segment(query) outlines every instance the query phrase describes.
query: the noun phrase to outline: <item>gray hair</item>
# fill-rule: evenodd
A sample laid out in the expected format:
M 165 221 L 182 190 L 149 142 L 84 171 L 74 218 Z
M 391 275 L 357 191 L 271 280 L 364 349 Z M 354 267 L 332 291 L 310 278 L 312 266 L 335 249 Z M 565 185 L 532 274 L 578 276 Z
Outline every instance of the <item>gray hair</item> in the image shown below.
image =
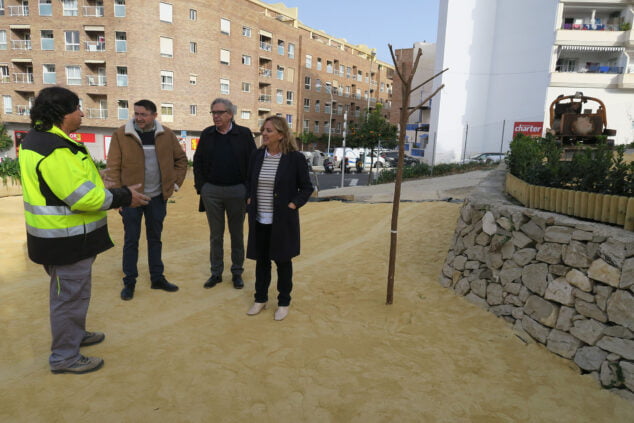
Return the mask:
M 233 117 L 237 112 L 237 108 L 229 99 L 221 98 L 217 98 L 213 100 L 211 104 L 211 109 L 216 104 L 221 104 L 225 105 L 226 110 L 230 112 Z

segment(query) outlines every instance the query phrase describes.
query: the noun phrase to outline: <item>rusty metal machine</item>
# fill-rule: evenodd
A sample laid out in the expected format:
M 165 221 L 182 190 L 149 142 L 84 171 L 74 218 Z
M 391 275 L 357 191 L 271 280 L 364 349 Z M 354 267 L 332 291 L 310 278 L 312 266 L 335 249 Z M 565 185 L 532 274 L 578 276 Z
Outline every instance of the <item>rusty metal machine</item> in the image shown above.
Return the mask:
M 607 128 L 606 108 L 603 102 L 597 98 L 584 96 L 582 92 L 578 92 L 573 95 L 560 95 L 550 104 L 550 126 L 548 130 L 562 145 L 595 144 L 603 138 L 616 135 L 616 130 Z M 608 145 L 614 145 L 614 140 L 606 139 Z

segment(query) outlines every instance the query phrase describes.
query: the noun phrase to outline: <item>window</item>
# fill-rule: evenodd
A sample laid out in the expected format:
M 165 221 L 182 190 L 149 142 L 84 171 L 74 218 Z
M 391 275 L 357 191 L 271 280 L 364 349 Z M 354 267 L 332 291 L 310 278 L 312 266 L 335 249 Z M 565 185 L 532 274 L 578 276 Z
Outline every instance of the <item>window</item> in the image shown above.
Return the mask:
M 128 80 L 127 67 L 117 66 L 116 70 L 117 72 L 117 86 L 123 87 L 127 87 L 128 85 Z
M 127 39 L 126 32 L 115 32 L 115 51 L 118 52 L 127 52 Z
M 315 102 L 315 112 L 320 112 L 320 102 L 321 101 L 317 100 Z
M 197 10 L 195 9 L 190 9 L 189 12 L 189 19 L 193 21 L 196 21 L 197 19 Z
M 53 31 L 51 30 L 42 30 L 41 33 L 41 49 L 44 50 L 54 50 L 54 46 Z
M 125 0 L 115 0 L 114 9 L 114 16 L 117 17 L 125 17 L 126 15 L 126 9 Z
M 304 86 L 305 84 L 305 89 L 311 90 L 311 78 L 310 76 L 306 76 Z
M 63 16 L 78 16 L 78 4 L 77 0 L 62 0 L 63 10 Z
M 195 42 L 191 42 L 189 43 L 190 49 L 190 53 L 197 53 L 197 43 Z
M 222 79 L 221 77 L 220 82 L 220 92 L 223 94 L 230 94 L 230 81 L 227 79 Z
M 53 64 L 43 64 L 43 83 L 46 84 L 56 84 L 56 76 L 55 65 Z
M 79 36 L 79 31 L 65 31 L 65 50 L 68 51 L 79 51 L 80 49 Z
M 221 17 L 220 24 L 220 30 L 222 34 L 230 35 L 230 21 L 226 19 L 222 18 Z
M 342 115 L 343 113 L 343 105 L 339 104 L 337 106 L 337 113 L 338 115 Z
M 277 68 L 277 79 L 282 80 L 284 79 L 284 67 L 278 65 Z
M 314 127 L 313 132 L 318 133 L 319 133 L 319 121 L 314 121 Z
M 242 55 L 242 64 L 247 65 L 251 65 L 251 56 L 246 55 Z
M 345 66 L 343 65 L 339 65 L 339 71 L 338 75 L 343 76 L 344 76 L 345 68 Z
M 333 65 L 331 61 L 327 61 L 326 70 L 327 73 L 333 73 Z
M 127 120 L 129 117 L 128 105 L 128 101 L 126 100 L 118 100 L 117 105 L 117 115 L 119 120 Z
M 321 58 L 317 58 L 317 62 L 316 69 L 318 70 L 322 70 L 322 60 Z
M 52 0 L 39 0 L 39 15 L 42 16 L 52 16 Z
M 310 122 L 309 120 L 304 120 L 303 123 L 303 131 L 304 133 L 308 133 L 309 132 L 309 128 Z
M 385 90 L 385 83 L 383 82 L 381 82 L 380 87 L 380 92 L 384 92 Z
M 164 90 L 173 90 L 173 71 L 162 71 L 160 72 L 161 78 L 161 89 Z
M 9 71 L 9 66 L 7 65 L 0 65 L 0 83 L 6 83 L 10 82 Z
M 11 96 L 5 95 L 3 97 L 3 110 L 4 114 L 12 114 L 13 110 L 12 109 L 12 100 Z
M 229 65 L 230 63 L 230 52 L 229 50 L 221 49 L 220 52 L 220 63 L 225 65 Z
M 350 78 L 351 70 L 351 68 L 350 67 L 346 67 L 346 78 Z
M 292 68 L 287 68 L 286 71 L 286 80 L 290 82 L 294 82 L 294 69 Z
M 172 38 L 164 37 L 160 37 L 160 53 L 161 57 L 173 58 L 173 40 Z
M 243 26 L 242 29 L 242 35 L 246 37 L 251 37 L 251 28 L 249 27 Z
M 286 94 L 286 104 L 289 105 L 293 105 L 294 103 L 294 92 L 292 91 L 287 91 Z
M 288 57 L 290 58 L 294 58 L 295 56 L 295 46 L 293 43 L 289 43 L 288 46 Z
M 66 72 L 67 82 L 66 80 L 67 85 L 81 85 L 81 70 L 80 66 L 66 66 Z
M 173 104 L 161 104 L 161 120 L 164 122 L 173 122 L 174 118 L 174 111 Z
M 278 40 L 278 54 L 283 56 L 285 53 L 285 45 L 283 40 Z
M 312 68 L 312 56 L 310 55 L 306 55 L 305 58 L 306 58 L 305 63 L 305 67 L 309 69 Z
M 310 110 L 310 99 L 306 98 L 304 98 L 304 110 L 305 112 L 309 112 Z
M 289 128 L 292 128 L 293 121 L 292 116 L 291 114 L 286 114 L 286 120 L 288 124 Z
M 284 100 L 284 94 L 283 90 L 279 89 L 277 89 L 276 92 L 276 100 L 277 104 L 283 104 Z
M 251 92 L 251 83 L 246 82 L 242 82 L 242 92 Z
M 0 30 L 0 50 L 7 50 L 7 44 L 6 31 L 4 30 Z
M 324 106 L 324 113 L 330 114 L 331 112 L 331 104 L 330 102 L 326 102 Z
M 321 81 L 320 79 L 316 79 L 315 87 L 315 91 L 320 92 L 321 92 Z
M 197 105 L 189 105 L 190 115 L 197 115 Z
M 189 77 L 189 83 L 192 87 L 193 86 L 197 85 L 197 75 L 195 74 L 190 74 Z
M 173 19 L 172 16 L 172 11 L 173 7 L 172 4 L 161 2 L 160 1 L 159 13 L 160 17 L 160 21 L 170 23 L 172 23 Z
M 242 110 L 241 113 L 241 119 L 246 120 L 252 119 L 251 118 L 251 111 L 246 110 Z

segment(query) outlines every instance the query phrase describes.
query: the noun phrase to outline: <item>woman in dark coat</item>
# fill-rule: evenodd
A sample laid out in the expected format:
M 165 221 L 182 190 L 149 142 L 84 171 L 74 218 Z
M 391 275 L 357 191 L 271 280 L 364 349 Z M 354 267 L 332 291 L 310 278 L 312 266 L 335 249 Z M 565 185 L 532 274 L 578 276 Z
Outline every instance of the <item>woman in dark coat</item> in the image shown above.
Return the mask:
M 300 230 L 298 209 L 307 202 L 314 189 L 309 176 L 307 163 L 304 155 L 297 151 L 297 147 L 284 118 L 273 116 L 266 119 L 262 127 L 262 146 L 251 155 L 248 174 L 248 194 L 247 207 L 249 226 L 247 250 L 247 258 L 256 260 L 255 302 L 248 311 L 247 315 L 256 315 L 264 309 L 268 300 L 268 290 L 271 280 L 271 260 L 275 261 L 277 269 L 278 308 L 275 314 L 275 320 L 282 320 L 287 316 L 291 298 L 292 282 L 292 258 L 300 254 Z

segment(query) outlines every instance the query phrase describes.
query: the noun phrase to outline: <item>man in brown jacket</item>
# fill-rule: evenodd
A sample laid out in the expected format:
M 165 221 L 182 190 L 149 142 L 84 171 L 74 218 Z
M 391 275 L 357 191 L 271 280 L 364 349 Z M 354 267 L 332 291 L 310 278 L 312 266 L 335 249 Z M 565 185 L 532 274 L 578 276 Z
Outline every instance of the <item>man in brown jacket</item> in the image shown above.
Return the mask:
M 183 185 L 187 169 L 187 158 L 174 133 L 156 121 L 157 109 L 155 104 L 148 100 L 140 100 L 134 104 L 134 118 L 115 131 L 112 137 L 107 159 L 107 167 L 116 187 L 141 184 L 140 191 L 152 199 L 147 205 L 137 208 L 123 207 L 120 212 L 124 226 L 124 238 L 123 257 L 124 287 L 120 294 L 123 300 L 133 299 L 137 276 L 138 246 L 141 229 L 141 220 L 144 215 L 148 248 L 148 261 L 152 289 L 160 289 L 170 292 L 178 291 L 178 287 L 165 279 L 161 253 L 162 247 L 161 236 L 166 210 L 167 199 Z

